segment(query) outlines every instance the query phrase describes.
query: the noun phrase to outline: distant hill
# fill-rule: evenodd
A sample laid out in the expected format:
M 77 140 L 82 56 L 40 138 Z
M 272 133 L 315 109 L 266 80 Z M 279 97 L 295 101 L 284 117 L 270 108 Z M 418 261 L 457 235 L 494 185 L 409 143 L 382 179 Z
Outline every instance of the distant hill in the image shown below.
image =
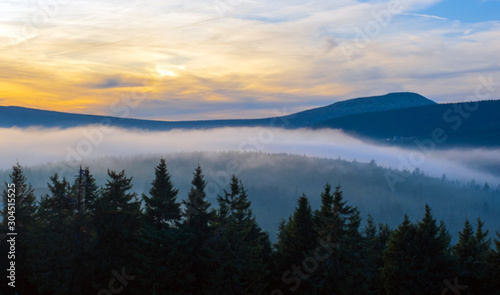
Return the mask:
M 222 127 L 270 126 L 275 118 L 253 119 L 178 121 L 163 121 L 132 119 L 107 116 L 99 116 L 67 113 L 9 106 L 11 107 L 0 107 L 0 127 L 29 127 L 33 126 L 66 128 L 92 124 L 98 124 L 104 120 L 114 126 L 126 128 L 136 128 L 152 130 L 166 130 L 178 128 L 191 129 L 200 129 Z M 308 127 L 318 122 L 341 116 L 363 113 L 434 104 L 435 103 L 418 94 L 412 93 L 393 93 L 382 96 L 359 98 L 338 102 L 328 106 L 312 109 L 283 117 L 288 123 L 283 127 L 292 128 Z
M 316 128 L 332 128 L 341 129 L 352 134 L 380 142 L 401 145 L 415 145 L 416 140 L 432 139 L 434 130 L 442 130 L 443 135 L 438 137 L 446 137 L 445 141 L 437 144 L 437 147 L 464 146 L 474 147 L 481 146 L 500 146 L 500 104 L 500 100 L 477 102 L 477 106 L 470 104 L 467 109 L 463 103 L 439 104 L 380 112 L 376 112 L 340 117 L 321 122 L 315 125 Z M 469 111 L 472 107 L 477 107 L 477 110 Z
M 123 118 L 108 116 L 103 116 L 79 114 L 42 110 L 11 106 L 5 107 L 0 106 L 0 127 L 38 127 L 49 128 L 53 127 L 68 128 L 101 123 L 118 127 L 127 128 L 134 128 L 150 130 L 169 130 L 178 128 L 187 129 L 200 129 L 221 127 L 234 126 L 255 126 L 268 123 L 268 119 L 225 120 L 189 121 L 161 121 Z
M 185 121 L 163 121 L 132 119 L 106 116 L 75 114 L 16 107 L 0 107 L 0 127 L 30 127 L 37 126 L 45 128 L 55 127 L 66 128 L 102 123 L 123 128 L 133 128 L 149 130 L 193 129 L 205 129 L 223 127 L 245 127 L 274 126 L 292 129 L 299 128 L 329 128 L 342 129 L 348 133 L 382 143 L 394 145 L 414 145 L 416 139 L 423 140 L 431 137 L 436 128 L 442 129 L 447 138 L 445 142 L 438 144 L 438 148 L 459 146 L 482 147 L 500 147 L 500 100 L 478 102 L 477 110 L 472 112 L 465 110 L 463 103 L 438 104 L 418 94 L 412 93 L 391 93 L 383 96 L 365 97 L 341 101 L 324 107 L 316 108 L 277 118 Z
M 342 101 L 326 106 L 300 112 L 284 117 L 290 120 L 292 124 L 291 125 L 296 127 L 311 126 L 330 119 L 340 117 L 351 115 L 382 111 L 415 107 L 419 106 L 436 105 L 435 102 L 415 93 L 405 92 L 401 93 L 390 93 L 382 96 L 364 97 Z

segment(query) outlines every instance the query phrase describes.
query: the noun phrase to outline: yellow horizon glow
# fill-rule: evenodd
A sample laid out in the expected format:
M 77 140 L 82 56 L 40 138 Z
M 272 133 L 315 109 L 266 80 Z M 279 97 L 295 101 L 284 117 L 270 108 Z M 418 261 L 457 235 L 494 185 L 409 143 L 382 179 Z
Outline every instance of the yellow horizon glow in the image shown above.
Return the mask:
M 332 103 L 347 98 L 398 91 L 408 91 L 446 95 L 462 93 L 467 97 L 477 84 L 477 76 L 486 71 L 500 73 L 492 64 L 500 48 L 500 23 L 490 22 L 479 27 L 440 20 L 438 25 L 428 25 L 438 20 L 428 19 L 420 26 L 415 25 L 417 16 L 401 15 L 363 47 L 353 53 L 350 60 L 346 59 L 345 43 L 356 49 L 354 28 L 362 28 L 373 19 L 371 11 L 386 7 L 379 3 L 340 3 L 333 8 L 297 3 L 283 10 L 282 4 L 274 2 L 237 6 L 222 16 L 211 6 L 200 0 L 175 5 L 169 2 L 152 0 L 148 6 L 114 0 L 68 1 L 42 23 L 33 23 L 33 15 L 47 13 L 39 7 L 13 3 L 5 6 L 0 26 L 0 104 L 60 111 L 112 115 L 113 106 L 131 104 L 146 110 L 179 108 L 185 113 L 188 108 L 194 109 L 220 105 L 220 110 L 251 104 L 257 115 L 267 113 L 269 105 L 279 104 L 292 107 Z M 213 108 L 202 116 L 209 118 L 222 112 Z M 256 16 L 273 14 L 277 17 L 261 20 Z M 466 35 L 459 38 L 447 37 L 454 34 L 459 35 L 465 31 Z M 436 69 L 444 74 L 437 79 L 434 74 Z M 226 117 L 235 117 L 234 111 Z

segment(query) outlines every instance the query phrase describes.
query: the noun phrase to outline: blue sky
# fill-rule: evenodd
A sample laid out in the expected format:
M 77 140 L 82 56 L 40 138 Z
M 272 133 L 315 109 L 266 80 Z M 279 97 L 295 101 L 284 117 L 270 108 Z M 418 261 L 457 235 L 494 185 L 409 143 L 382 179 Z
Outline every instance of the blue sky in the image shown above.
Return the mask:
M 447 18 L 453 20 L 457 20 L 461 22 L 472 23 L 490 21 L 498 21 L 500 16 L 500 0 L 443 0 L 428 8 L 421 11 L 421 13 Z
M 486 80 L 500 90 L 500 40 L 499 1 L 461 0 L 379 0 L 375 1 L 347 0 L 324 1 L 288 0 L 205 0 L 176 1 L 163 0 L 74 0 L 70 1 L 0 1 L 0 64 L 0 105 L 12 105 L 62 111 L 140 118 L 175 120 L 226 118 L 252 118 L 274 116 L 276 108 L 283 113 L 290 113 L 347 99 L 403 91 L 416 92 L 438 102 L 477 100 L 476 89 Z M 496 90 L 488 98 L 500 98 Z

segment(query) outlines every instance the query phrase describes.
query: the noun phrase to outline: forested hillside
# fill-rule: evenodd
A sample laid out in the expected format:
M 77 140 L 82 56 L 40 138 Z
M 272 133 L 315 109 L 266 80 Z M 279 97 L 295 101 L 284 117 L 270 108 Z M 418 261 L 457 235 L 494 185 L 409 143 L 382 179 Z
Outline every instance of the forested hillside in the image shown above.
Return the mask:
M 280 220 L 287 217 L 294 208 L 297 198 L 303 193 L 308 194 L 313 209 L 318 209 L 321 203 L 319 196 L 325 183 L 330 183 L 335 186 L 340 184 L 349 203 L 358 207 L 363 214 L 363 225 L 368 214 L 372 215 L 376 220 L 394 227 L 400 223 L 405 213 L 413 220 L 421 216 L 421 208 L 428 204 L 433 208 L 437 218 L 445 221 L 453 236 L 453 241 L 457 240 L 457 232 L 463 227 L 463 218 L 475 219 L 481 217 L 490 231 L 500 231 L 500 226 L 497 222 L 500 211 L 500 191 L 497 183 L 480 178 L 473 179 L 467 175 L 461 182 L 437 170 L 437 177 L 427 176 L 428 171 L 419 170 L 405 171 L 394 170 L 378 165 L 375 160 L 370 163 L 295 155 L 281 154 L 224 152 L 188 152 L 124 157 L 105 157 L 85 160 L 84 165 L 90 167 L 99 187 L 106 183 L 108 169 L 119 171 L 125 169 L 132 178 L 132 191 L 140 195 L 149 191 L 154 172 L 151 168 L 155 166 L 159 158 L 164 157 L 167 161 L 172 179 L 179 191 L 178 197 L 185 200 L 189 192 L 192 169 L 199 164 L 204 168 L 207 184 L 207 197 L 213 205 L 217 206 L 216 197 L 228 187 L 233 173 L 245 183 L 252 206 L 258 222 L 270 235 L 271 240 L 276 241 Z M 25 173 L 35 189 L 37 197 L 49 193 L 47 186 L 48 179 L 55 173 L 73 181 L 79 166 L 78 162 L 73 164 L 56 162 L 32 167 L 25 167 Z M 7 181 L 10 170 L 0 171 L 0 185 Z
M 467 294 L 500 294 L 500 234 L 486 231 L 484 221 L 464 218 L 457 242 L 453 244 L 445 222 L 437 221 L 429 205 L 420 206 L 418 218 L 403 217 L 394 228 L 369 216 L 362 226 L 362 212 L 348 200 L 339 185 L 321 184 L 319 196 L 298 195 L 294 207 L 280 223 L 276 243 L 271 243 L 268 233 L 259 225 L 251 200 L 252 196 L 238 176 L 232 175 L 226 188 L 212 201 L 207 195 L 208 181 L 201 166 L 193 167 L 187 197 L 182 200 L 165 158 L 150 167 L 152 174 L 148 191 L 140 195 L 133 192 L 132 179 L 126 171 L 108 170 L 105 183 L 101 188 L 89 168 L 77 169 L 70 179 L 54 174 L 48 180 L 48 193 L 38 200 L 20 165 L 14 165 L 5 187 L 15 187 L 16 250 L 16 293 L 21 294 L 274 294 L 440 294 L 460 290 Z M 2 195 L 2 232 L 8 232 L 8 205 L 11 192 L 6 188 Z M 321 200 L 317 210 L 311 207 L 310 198 Z M 7 294 L 9 288 L 6 281 L 2 282 L 3 293 Z M 9 251 L 7 242 L 2 244 L 1 254 Z M 2 265 L 7 265 L 7 255 L 1 255 Z M 279 209 L 268 206 L 267 212 Z
M 500 100 L 464 103 L 439 104 L 392 110 L 380 112 L 374 112 L 341 117 L 318 123 L 316 127 L 338 128 L 350 133 L 382 143 L 394 145 L 416 146 L 416 140 L 421 141 L 437 137 L 432 133 L 439 129 L 440 134 L 435 142 L 436 148 L 463 147 L 498 147 L 500 143 L 500 121 L 498 115 L 500 108 Z

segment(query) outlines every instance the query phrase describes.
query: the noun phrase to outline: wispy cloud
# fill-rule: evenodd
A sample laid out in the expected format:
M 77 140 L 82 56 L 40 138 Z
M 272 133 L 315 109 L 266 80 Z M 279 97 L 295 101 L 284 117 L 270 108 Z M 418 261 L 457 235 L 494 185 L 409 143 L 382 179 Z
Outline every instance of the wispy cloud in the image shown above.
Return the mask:
M 477 77 L 485 68 L 496 76 L 500 71 L 495 65 L 500 47 L 500 22 L 465 24 L 443 18 L 418 14 L 419 10 L 433 5 L 439 1 L 400 0 L 401 13 L 394 13 L 373 37 L 346 61 L 343 44 L 353 44 L 384 16 L 389 1 L 344 1 L 322 2 L 284 1 L 194 1 L 174 3 L 167 1 L 109 1 L 84 1 L 74 0 L 51 6 L 51 1 L 41 1 L 36 5 L 8 2 L 1 7 L 4 13 L 0 19 L 0 64 L 6 66 L 0 75 L 0 96 L 5 98 L 2 104 L 101 114 L 111 114 L 113 101 L 130 95 L 131 91 L 144 93 L 145 100 L 130 115 L 161 119 L 198 119 L 218 117 L 235 117 L 235 113 L 222 113 L 229 106 L 246 117 L 261 117 L 267 115 L 269 103 L 299 109 L 354 97 L 397 91 L 411 91 L 420 93 L 438 101 L 457 101 L 474 89 Z M 148 111 L 153 106 L 168 110 L 168 116 Z M 215 106 L 205 111 L 196 106 L 207 104 Z M 224 13 L 217 9 L 218 2 L 226 5 Z M 145 82 L 154 78 L 154 88 Z

